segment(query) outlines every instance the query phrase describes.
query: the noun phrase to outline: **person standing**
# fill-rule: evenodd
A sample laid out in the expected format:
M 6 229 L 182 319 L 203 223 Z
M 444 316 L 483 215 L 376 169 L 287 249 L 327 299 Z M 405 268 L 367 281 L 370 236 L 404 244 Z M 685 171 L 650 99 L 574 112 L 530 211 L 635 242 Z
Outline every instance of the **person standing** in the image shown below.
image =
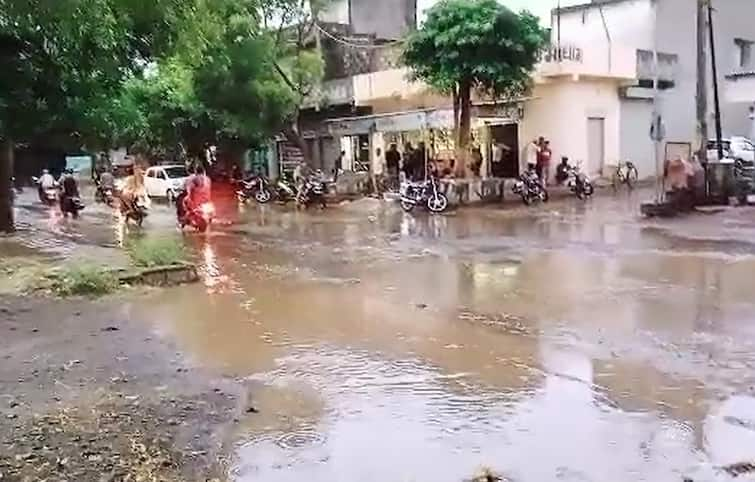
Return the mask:
M 392 143 L 385 155 L 386 161 L 387 173 L 389 180 L 388 184 L 390 188 L 394 188 L 398 186 L 398 181 L 401 156 L 395 143 Z
M 343 171 L 342 170 L 343 160 L 345 156 L 345 151 L 340 151 L 339 155 L 337 157 L 334 162 L 334 182 L 337 182 L 339 174 Z
M 538 153 L 537 172 L 538 176 L 546 187 L 550 177 L 550 165 L 552 154 L 549 141 L 541 138 L 542 142 Z
M 414 168 L 413 164 L 415 159 L 414 149 L 411 143 L 407 142 L 404 147 L 403 158 L 403 168 L 404 174 L 406 179 L 412 180 L 412 173 Z
M 527 170 L 532 170 L 536 169 L 539 152 L 540 151 L 539 142 L 537 138 L 535 138 L 526 146 L 525 151 L 525 158 L 527 165 Z

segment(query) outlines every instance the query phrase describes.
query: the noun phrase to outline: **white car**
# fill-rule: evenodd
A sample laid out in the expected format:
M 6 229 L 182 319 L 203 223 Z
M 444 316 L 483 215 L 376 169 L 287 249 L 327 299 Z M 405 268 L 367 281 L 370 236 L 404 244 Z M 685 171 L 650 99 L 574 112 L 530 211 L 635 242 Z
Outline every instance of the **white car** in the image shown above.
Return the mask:
M 147 195 L 151 197 L 164 197 L 170 202 L 174 201 L 178 194 L 183 188 L 187 179 L 189 178 L 189 172 L 183 165 L 164 165 L 162 166 L 154 166 L 147 169 L 144 179 Z
M 755 147 L 751 141 L 744 137 L 732 137 L 722 139 L 722 144 L 725 158 L 743 161 L 751 166 L 755 162 Z M 717 143 L 715 139 L 708 140 L 707 148 L 709 160 L 717 160 L 718 156 L 717 151 Z

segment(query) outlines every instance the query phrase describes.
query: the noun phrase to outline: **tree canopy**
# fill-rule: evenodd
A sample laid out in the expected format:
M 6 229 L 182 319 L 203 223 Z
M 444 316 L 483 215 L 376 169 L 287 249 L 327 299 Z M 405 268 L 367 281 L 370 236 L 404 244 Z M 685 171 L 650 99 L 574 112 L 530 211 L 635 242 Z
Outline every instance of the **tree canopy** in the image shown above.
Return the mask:
M 9 145 L 1 152 L 12 155 L 14 143 L 28 143 L 54 134 L 93 151 L 116 146 L 137 147 L 158 156 L 171 150 L 179 143 L 200 144 L 204 141 L 228 141 L 250 146 L 278 131 L 293 117 L 307 84 L 318 82 L 323 73 L 319 57 L 289 41 L 289 31 L 298 19 L 305 17 L 309 5 L 301 0 L 0 0 L 0 138 Z M 0 230 L 8 229 L 10 215 L 8 181 L 12 171 L 12 160 L 0 154 L 0 212 Z M 284 20 L 273 28 L 273 19 Z M 282 12 L 286 15 L 271 16 L 271 12 Z
M 475 90 L 496 98 L 517 96 L 528 88 L 532 71 L 546 39 L 546 31 L 539 25 L 538 18 L 526 11 L 517 14 L 494 0 L 442 0 L 428 11 L 426 19 L 419 30 L 411 34 L 407 40 L 403 56 L 405 62 L 412 70 L 413 76 L 441 92 L 453 95 L 457 136 L 457 147 L 463 159 L 470 137 L 471 93 Z

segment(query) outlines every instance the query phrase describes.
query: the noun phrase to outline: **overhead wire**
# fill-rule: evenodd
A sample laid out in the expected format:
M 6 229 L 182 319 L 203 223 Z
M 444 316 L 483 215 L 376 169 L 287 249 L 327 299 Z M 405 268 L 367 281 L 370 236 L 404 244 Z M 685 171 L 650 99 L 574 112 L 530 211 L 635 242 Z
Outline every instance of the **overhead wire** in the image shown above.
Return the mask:
M 370 50 L 374 50 L 381 49 L 395 45 L 403 44 L 405 40 L 397 40 L 379 44 L 359 44 L 345 40 L 345 39 L 338 37 L 320 26 L 316 21 L 314 25 L 318 31 L 330 39 L 341 44 L 352 48 Z

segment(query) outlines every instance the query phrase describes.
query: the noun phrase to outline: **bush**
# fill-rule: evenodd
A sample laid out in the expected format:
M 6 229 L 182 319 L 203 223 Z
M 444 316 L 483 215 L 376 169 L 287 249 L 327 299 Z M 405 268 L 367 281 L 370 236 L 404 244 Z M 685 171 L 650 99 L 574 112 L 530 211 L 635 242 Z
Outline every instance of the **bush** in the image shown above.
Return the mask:
M 145 267 L 168 266 L 178 264 L 185 262 L 186 258 L 185 252 L 183 246 L 179 241 L 169 238 L 157 238 L 153 239 L 145 239 L 134 242 L 129 248 L 129 254 L 134 264 L 140 267 Z
M 97 295 L 104 295 L 115 291 L 119 285 L 119 281 L 116 275 L 111 271 L 102 267 L 84 265 L 84 266 L 67 267 L 56 273 L 53 278 L 52 288 L 57 294 L 62 296 Z

